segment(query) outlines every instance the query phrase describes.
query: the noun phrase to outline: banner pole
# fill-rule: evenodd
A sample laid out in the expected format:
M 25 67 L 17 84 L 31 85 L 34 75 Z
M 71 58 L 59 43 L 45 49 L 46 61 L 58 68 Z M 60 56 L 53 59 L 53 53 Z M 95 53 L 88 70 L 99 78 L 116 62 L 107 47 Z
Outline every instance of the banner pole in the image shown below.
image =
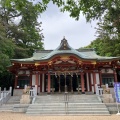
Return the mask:
M 120 115 L 119 105 L 120 99 L 120 83 L 114 83 L 114 89 L 116 101 L 117 109 L 118 113 L 115 115 Z

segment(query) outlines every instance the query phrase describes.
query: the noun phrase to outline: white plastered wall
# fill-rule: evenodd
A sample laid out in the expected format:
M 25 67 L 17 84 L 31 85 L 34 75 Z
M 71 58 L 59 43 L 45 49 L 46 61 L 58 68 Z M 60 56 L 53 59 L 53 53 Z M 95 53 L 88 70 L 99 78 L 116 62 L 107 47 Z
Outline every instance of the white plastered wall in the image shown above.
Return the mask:
M 99 80 L 100 82 L 99 77 L 99 73 L 94 74 L 96 75 L 96 84 L 100 84 L 100 83 Z
M 36 85 L 36 81 L 35 83 L 36 79 L 36 75 L 32 75 L 32 86 L 35 86 Z M 40 74 L 38 77 L 39 81 L 38 79 L 38 85 L 41 85 L 40 84 Z M 40 93 L 40 87 L 38 86 L 38 93 Z
M 90 74 L 91 78 L 91 84 L 93 84 L 93 74 L 92 73 Z M 94 86 L 92 86 L 92 92 L 94 92 Z
M 32 86 L 36 86 L 35 85 L 36 76 L 34 75 L 32 75 Z

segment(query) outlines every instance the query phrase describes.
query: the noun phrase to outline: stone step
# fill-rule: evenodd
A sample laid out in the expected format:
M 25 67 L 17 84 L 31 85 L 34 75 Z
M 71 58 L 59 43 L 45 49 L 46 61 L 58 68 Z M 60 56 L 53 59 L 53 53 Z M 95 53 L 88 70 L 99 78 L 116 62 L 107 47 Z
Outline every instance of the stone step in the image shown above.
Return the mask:
M 59 99 L 61 98 L 56 99 L 58 98 L 50 98 L 52 99 L 48 98 L 35 98 L 41 100 L 46 100 L 44 99 L 49 100 L 56 100 L 54 101 L 59 100 L 66 100 L 63 98 Z M 89 100 L 86 98 L 87 99 L 81 98 L 69 98 L 69 100 Z M 91 100 L 99 100 L 96 98 L 92 98 L 94 99 L 88 99 Z
M 104 103 L 98 103 L 100 102 L 96 103 L 86 103 L 88 102 L 84 103 L 72 103 L 68 102 L 68 104 L 73 105 L 71 104 L 78 105 L 104 105 Z M 51 104 L 56 105 L 60 105 L 58 104 L 62 105 L 60 104 L 65 104 L 65 102 L 53 103 L 49 102 L 45 102 L 43 103 L 35 103 L 32 105 L 41 105 L 39 104 L 46 105 L 51 105 L 49 104 L 53 105 Z
M 104 105 L 78 105 L 70 104 L 72 105 L 68 104 L 68 107 L 72 107 L 81 108 L 103 108 L 107 106 Z M 56 103 L 56 105 L 52 104 L 53 105 L 49 104 L 45 105 L 41 104 L 40 105 L 36 104 L 38 105 L 33 104 L 35 105 L 30 106 L 32 105 L 28 106 L 34 108 L 45 107 L 43 108 L 48 107 L 65 107 L 65 104 L 61 104 L 57 105 Z
M 37 111 L 39 112 L 26 112 L 26 114 L 44 114 L 42 115 L 51 114 L 51 115 L 54 114 L 52 115 L 59 114 L 71 114 L 76 115 L 77 114 L 82 115 L 80 114 L 85 115 L 83 114 L 87 115 L 85 114 L 97 115 L 95 114 L 100 115 L 105 115 L 103 114 L 108 115 L 110 115 L 108 111 L 67 111 L 69 112 L 63 111 L 58 111 L 52 112 L 54 111 L 47 111 L 49 112 L 45 111 L 47 112 L 41 111 Z
M 81 101 L 83 100 L 79 101 L 74 101 L 76 100 L 72 101 L 66 100 L 70 103 L 102 103 L 99 101 Z M 63 103 L 67 101 L 40 101 L 36 100 L 38 101 L 35 100 L 35 103 L 61 103 L 59 102 Z
M 47 112 L 53 111 L 51 112 L 61 111 L 65 111 L 65 107 L 63 110 L 63 108 L 59 109 L 61 108 L 56 109 L 52 108 L 54 109 L 50 108 L 52 109 L 48 108 L 43 109 L 45 108 L 41 109 L 43 108 L 39 109 L 32 109 L 32 108 L 27 111 L 30 112 L 31 111 L 32 112 L 36 111 L 35 112 L 39 111 L 40 112 L 44 112 L 42 111 Z M 85 111 L 92 111 L 90 112 L 99 111 L 107 111 L 108 113 L 107 109 L 96 109 L 98 108 L 94 109 L 86 109 L 88 108 L 84 109 L 85 108 L 79 109 L 75 109 L 69 108 L 67 109 L 70 113 L 70 111 L 80 111 L 78 112 Z
M 13 106 L 14 105 L 4 104 L 1 106 L 0 107 L 0 112 L 12 112 Z
M 20 102 L 20 100 L 21 96 L 11 96 L 9 100 L 8 99 L 7 104 L 19 104 Z
M 110 115 L 108 110 L 105 105 L 106 104 L 101 103 L 101 100 L 95 95 L 70 95 L 69 98 L 68 104 L 68 108 L 65 109 L 65 104 L 64 95 L 48 95 L 44 96 L 44 95 L 42 96 L 37 96 L 35 100 L 35 103 L 30 105 L 27 110 L 26 114 L 37 115 L 68 115 Z
M 35 98 L 41 100 L 46 100 L 44 99 L 49 100 L 66 100 L 63 98 L 59 99 L 58 97 L 58 99 L 54 98 L 49 99 L 51 98 Z M 87 99 L 81 98 L 83 99 L 77 98 L 69 98 L 69 100 L 89 100 Z M 91 100 L 99 100 L 96 98 L 92 98 L 94 99 L 88 99 Z
M 84 104 L 85 105 L 80 104 L 82 105 L 77 104 L 73 105 L 75 104 L 70 104 L 69 102 L 68 106 L 73 107 L 105 107 L 105 105 L 90 105 Z M 41 104 L 37 105 L 39 104 L 34 104 L 33 108 L 34 107 L 41 107 L 39 106 L 47 107 L 45 106 L 53 107 L 51 106 L 56 107 L 61 107 L 59 106 L 63 107 L 66 105 L 64 104 L 54 104 L 56 105 L 52 104 Z
M 72 98 L 84 98 L 85 99 L 87 97 L 88 99 L 88 97 L 92 99 L 93 98 L 97 98 L 97 96 L 88 96 L 84 95 L 86 96 L 79 95 L 81 96 L 74 96 L 70 95 L 67 97 Z M 48 95 L 44 96 L 37 96 L 37 98 L 44 98 L 42 97 L 46 98 L 48 97 L 51 98 L 64 98 L 64 95 L 58 96 L 51 95 Z
M 99 114 L 101 113 L 97 114 L 97 113 L 92 114 L 86 113 L 88 114 L 83 113 L 85 114 L 81 113 L 75 114 L 74 113 L 72 114 L 62 113 L 64 114 L 60 113 L 62 114 L 57 114 L 57 116 L 109 116 L 111 115 L 106 113 L 102 114 L 103 113 Z M 49 114 L 45 114 L 33 113 L 35 114 L 31 113 L 26 113 L 27 115 L 34 116 L 43 116 L 41 115 L 46 116 L 56 116 L 56 114 L 51 114 L 47 113 Z
M 53 109 L 51 108 L 58 109 L 64 109 L 66 107 L 64 106 L 41 106 L 37 107 L 33 106 L 30 106 L 29 109 Z M 86 107 L 88 106 L 84 107 L 85 106 L 81 107 L 68 106 L 68 109 L 107 109 L 104 107 L 99 107 L 99 108 L 95 106 L 96 107 Z
M 38 99 L 45 100 L 43 99 L 50 100 L 64 100 L 64 98 L 55 98 L 57 97 L 53 98 L 45 97 L 47 98 L 43 97 L 44 98 L 40 97 L 36 97 L 36 99 Z M 75 97 L 77 98 L 69 98 L 69 100 L 88 100 L 87 98 L 79 98 Z M 98 99 L 96 98 L 89 98 L 89 100 L 94 100 Z

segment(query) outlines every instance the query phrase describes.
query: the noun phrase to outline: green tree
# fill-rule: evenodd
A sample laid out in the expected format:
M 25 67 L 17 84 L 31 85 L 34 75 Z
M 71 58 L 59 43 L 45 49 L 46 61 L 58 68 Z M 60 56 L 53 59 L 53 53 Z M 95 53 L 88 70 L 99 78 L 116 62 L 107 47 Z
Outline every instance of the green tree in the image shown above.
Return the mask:
M 28 0 L 23 0 L 23 2 L 25 1 L 26 3 L 25 2 L 20 10 L 20 5 L 22 5 L 22 2 L 15 2 L 9 1 L 11 6 L 10 7 L 6 7 L 6 4 L 7 0 L 5 1 L 1 1 L 0 4 L 1 2 L 0 11 L 1 9 L 0 15 L 2 19 L 2 23 L 5 27 L 6 33 L 8 38 L 10 38 L 15 41 L 13 42 L 16 44 L 15 49 L 15 53 L 14 58 L 20 58 L 27 57 L 31 56 L 34 50 L 37 49 L 43 49 L 43 38 L 44 38 L 42 33 L 41 32 L 42 30 L 40 29 L 41 25 L 41 21 L 40 24 L 37 20 L 39 14 L 38 9 L 35 8 L 38 7 L 31 2 L 27 1 Z M 15 23 L 15 19 L 18 18 L 19 16 L 19 20 L 18 23 Z M 24 50 L 24 55 L 23 53 Z M 19 3 L 19 7 L 18 5 Z M 21 49 L 21 53 L 20 51 Z
M 94 48 L 97 54 L 101 56 L 109 56 L 107 57 L 114 56 L 120 56 L 120 41 L 118 40 L 111 40 L 109 39 L 103 40 L 99 38 L 95 39 L 97 40 L 92 41 L 90 45 L 89 45 L 84 48 Z
M 0 85 L 2 88 L 5 87 L 14 86 L 13 83 L 12 75 L 7 71 L 7 66 L 11 65 L 10 60 L 12 58 L 21 58 L 30 57 L 35 49 L 43 49 L 43 41 L 42 43 L 43 36 L 40 29 L 41 25 L 41 23 L 38 23 L 37 18 L 39 13 L 37 7 L 32 3 L 26 0 L 26 4 L 22 4 L 25 6 L 20 7 L 22 2 L 18 1 L 17 0 L 15 4 L 12 0 L 10 1 L 9 1 L 11 6 L 10 7 L 6 6 L 7 0 L 0 0 L 0 44 Z M 18 16 L 20 20 L 16 23 L 15 21 Z M 17 4 L 20 3 L 19 5 Z
M 40 13 L 41 13 L 46 10 L 48 3 L 51 1 L 59 7 L 60 7 L 63 12 L 66 11 L 68 11 L 69 12 L 71 17 L 74 17 L 77 21 L 79 18 L 81 13 L 83 13 L 85 16 L 88 22 L 89 21 L 92 19 L 97 19 L 102 17 L 106 12 L 106 11 L 110 11 L 111 13 L 112 8 L 120 8 L 120 0 L 28 0 L 35 3 L 36 3 L 36 9 L 38 9 Z M 6 0 L 6 6 L 11 7 L 11 1 L 12 1 L 12 3 L 16 4 L 16 8 L 19 10 L 20 10 L 27 4 L 27 0 L 17 1 L 19 0 L 10 0 Z
M 6 66 L 10 65 L 10 58 L 12 58 L 14 54 L 14 45 L 12 41 L 13 40 L 11 40 L 8 38 L 7 38 L 5 30 L 5 28 L 1 23 L 0 21 L 0 72 L 1 72 L 6 70 Z

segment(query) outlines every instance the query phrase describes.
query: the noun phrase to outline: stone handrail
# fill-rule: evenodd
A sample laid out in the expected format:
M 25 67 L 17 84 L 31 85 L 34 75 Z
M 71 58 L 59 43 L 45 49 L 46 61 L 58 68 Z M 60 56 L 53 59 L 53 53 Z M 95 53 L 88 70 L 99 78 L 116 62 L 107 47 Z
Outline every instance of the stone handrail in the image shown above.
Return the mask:
M 5 104 L 9 99 L 11 95 L 12 89 L 12 87 L 10 87 L 10 88 L 7 92 L 5 88 L 4 91 L 1 91 L 1 87 L 0 90 L 0 105 Z
M 38 89 L 36 84 L 35 87 L 30 88 L 30 86 L 25 85 L 23 90 L 23 94 L 29 94 L 31 98 L 32 97 L 38 96 L 37 95 L 37 93 Z

